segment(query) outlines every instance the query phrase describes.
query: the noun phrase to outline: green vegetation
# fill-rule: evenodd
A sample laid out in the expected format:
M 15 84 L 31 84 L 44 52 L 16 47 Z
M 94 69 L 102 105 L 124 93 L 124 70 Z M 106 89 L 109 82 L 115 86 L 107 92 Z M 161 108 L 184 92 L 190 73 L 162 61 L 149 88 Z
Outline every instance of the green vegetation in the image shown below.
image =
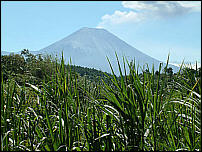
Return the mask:
M 109 65 L 112 71 L 112 75 L 93 69 L 83 68 L 69 64 L 65 66 L 63 56 L 58 64 L 58 61 L 50 56 L 33 55 L 27 50 L 23 50 L 20 55 L 1 56 L 1 150 L 6 151 L 13 151 L 26 150 L 33 151 L 37 150 L 48 151 L 52 150 L 56 151 L 75 150 L 89 151 L 106 150 L 112 151 L 119 150 L 123 151 L 138 150 L 167 150 L 171 151 L 178 150 L 201 150 L 201 69 L 192 70 L 182 66 L 178 73 L 173 74 L 172 69 L 166 67 L 161 74 L 161 64 L 158 71 L 148 69 L 139 74 L 135 69 L 135 64 L 124 60 L 124 69 L 121 69 L 118 57 L 116 62 L 120 72 L 120 77 L 115 76 L 114 72 L 109 60 Z M 131 70 L 126 76 L 126 66 Z

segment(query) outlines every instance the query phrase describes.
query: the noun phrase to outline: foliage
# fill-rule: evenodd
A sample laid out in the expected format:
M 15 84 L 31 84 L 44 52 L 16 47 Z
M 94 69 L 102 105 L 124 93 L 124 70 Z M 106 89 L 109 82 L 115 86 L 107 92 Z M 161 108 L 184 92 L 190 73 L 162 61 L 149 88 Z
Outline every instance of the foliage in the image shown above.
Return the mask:
M 174 75 L 165 68 L 164 72 L 160 74 L 161 68 L 160 64 L 158 72 L 154 72 L 154 67 L 151 73 L 146 70 L 139 74 L 135 69 L 135 64 L 129 62 L 123 58 L 124 68 L 122 70 L 117 56 L 117 63 L 120 73 L 120 78 L 115 75 L 109 60 L 109 65 L 112 71 L 112 75 L 99 72 L 91 69 L 91 76 L 100 75 L 99 79 L 92 78 L 84 76 L 89 69 L 64 64 L 63 55 L 59 63 L 50 57 L 45 58 L 31 54 L 26 50 L 20 55 L 16 55 L 2 56 L 1 105 L 1 150 L 10 151 L 28 150 L 31 151 L 39 150 L 46 151 L 62 151 L 66 150 L 89 151 L 105 150 L 109 151 L 152 150 L 201 150 L 201 76 L 199 70 L 191 70 L 184 68 Z M 130 70 L 129 75 L 126 75 L 126 65 Z M 24 80 L 18 80 L 20 74 Z M 81 74 L 76 73 L 76 67 Z M 33 76 L 30 79 L 28 72 Z M 17 74 L 19 76 L 12 75 L 12 73 Z

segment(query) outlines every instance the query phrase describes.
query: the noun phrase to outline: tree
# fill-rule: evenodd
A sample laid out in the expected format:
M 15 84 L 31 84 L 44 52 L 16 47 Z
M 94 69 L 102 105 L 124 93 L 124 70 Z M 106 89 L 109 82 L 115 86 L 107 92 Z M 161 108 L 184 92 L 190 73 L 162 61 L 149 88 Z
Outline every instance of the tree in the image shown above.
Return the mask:
M 24 74 L 25 62 L 24 58 L 21 55 L 12 53 L 8 55 L 5 55 L 1 56 L 1 62 L 3 74 L 5 79 L 6 79 L 13 74 Z
M 148 69 L 147 70 L 146 68 L 145 73 L 149 73 L 148 74 L 150 73 Z
M 158 76 L 159 75 L 159 71 L 156 71 L 155 74 L 156 75 Z
M 201 68 L 202 67 L 198 68 L 198 74 L 200 78 L 201 76 Z
M 170 66 L 167 70 L 168 75 L 172 76 L 173 74 L 173 70 Z

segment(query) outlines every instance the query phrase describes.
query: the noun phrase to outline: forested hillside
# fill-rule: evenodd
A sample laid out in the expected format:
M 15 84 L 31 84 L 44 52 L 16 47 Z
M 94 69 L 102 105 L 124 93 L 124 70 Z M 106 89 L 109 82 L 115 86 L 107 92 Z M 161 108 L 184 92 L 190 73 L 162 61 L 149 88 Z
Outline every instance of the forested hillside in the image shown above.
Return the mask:
M 4 80 L 6 80 L 9 78 L 14 78 L 18 83 L 22 84 L 24 81 L 27 82 L 35 84 L 41 84 L 43 80 L 44 79 L 48 81 L 48 77 L 54 72 L 55 65 L 57 60 L 50 55 L 44 55 L 42 56 L 41 54 L 35 55 L 29 52 L 29 50 L 25 49 L 20 53 L 22 54 L 16 54 L 12 53 L 8 55 L 5 55 L 1 56 L 1 60 L 3 75 Z M 103 72 L 99 70 L 93 69 L 95 68 L 90 68 L 73 65 L 69 64 L 71 65 L 65 65 L 67 69 L 68 68 L 72 69 L 72 73 L 77 73 L 79 76 L 84 77 L 84 76 L 89 80 L 98 82 L 101 78 L 105 79 L 106 75 L 110 75 L 109 73 Z

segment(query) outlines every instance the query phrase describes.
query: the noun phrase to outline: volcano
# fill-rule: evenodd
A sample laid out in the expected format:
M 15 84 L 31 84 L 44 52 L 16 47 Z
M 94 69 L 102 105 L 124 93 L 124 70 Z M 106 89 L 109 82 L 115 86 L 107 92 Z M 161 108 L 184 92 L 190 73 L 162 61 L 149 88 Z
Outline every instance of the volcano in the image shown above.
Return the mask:
M 136 66 L 138 65 L 143 68 L 143 65 L 147 69 L 147 63 L 150 70 L 151 71 L 153 64 L 155 70 L 159 70 L 159 64 L 162 62 L 147 55 L 128 44 L 113 34 L 104 29 L 90 28 L 84 27 L 68 36 L 36 52 L 38 53 L 47 54 L 45 53 L 59 56 L 63 53 L 66 64 L 71 57 L 72 65 L 77 65 L 85 67 L 94 68 L 102 71 L 111 73 L 111 70 L 107 58 L 108 57 L 111 63 L 116 74 L 119 74 L 118 69 L 117 61 L 115 53 L 116 52 L 119 58 L 119 60 L 123 68 L 123 56 L 130 62 L 135 59 Z M 169 65 L 169 67 L 172 67 L 174 72 L 177 72 L 179 68 L 173 65 Z M 167 64 L 163 63 L 163 67 Z

